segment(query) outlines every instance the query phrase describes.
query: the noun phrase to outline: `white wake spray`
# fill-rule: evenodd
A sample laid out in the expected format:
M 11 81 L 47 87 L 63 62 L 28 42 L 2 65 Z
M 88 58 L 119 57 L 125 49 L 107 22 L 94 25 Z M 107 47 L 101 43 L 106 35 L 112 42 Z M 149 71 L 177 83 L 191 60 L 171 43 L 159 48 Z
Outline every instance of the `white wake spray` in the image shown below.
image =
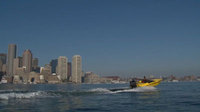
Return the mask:
M 149 92 L 156 91 L 158 90 L 154 87 L 137 87 L 139 88 L 128 89 L 120 90 L 112 91 L 106 88 L 97 88 L 89 90 L 89 92 L 105 93 L 115 93 L 130 92 Z
M 27 98 L 31 98 L 41 95 L 41 93 L 39 90 L 38 92 L 34 92 L 22 93 L 14 93 L 16 92 L 6 93 L 0 94 L 0 99 L 3 100 L 8 100 L 10 98 L 23 99 Z

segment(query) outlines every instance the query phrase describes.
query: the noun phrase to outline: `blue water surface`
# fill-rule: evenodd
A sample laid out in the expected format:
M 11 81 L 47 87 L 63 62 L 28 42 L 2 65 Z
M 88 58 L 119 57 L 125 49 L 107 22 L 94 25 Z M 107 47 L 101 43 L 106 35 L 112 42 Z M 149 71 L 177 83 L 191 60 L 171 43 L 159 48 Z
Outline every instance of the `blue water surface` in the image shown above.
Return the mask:
M 138 88 L 130 90 L 126 90 L 110 91 L 110 89 L 123 88 L 127 88 L 129 84 L 83 84 L 79 85 L 71 84 L 46 84 L 28 85 L 20 84 L 22 85 L 4 84 L 0 84 L 0 111 L 3 112 L 180 112 L 200 112 L 200 82 L 162 82 L 161 84 L 154 88 L 155 87 Z

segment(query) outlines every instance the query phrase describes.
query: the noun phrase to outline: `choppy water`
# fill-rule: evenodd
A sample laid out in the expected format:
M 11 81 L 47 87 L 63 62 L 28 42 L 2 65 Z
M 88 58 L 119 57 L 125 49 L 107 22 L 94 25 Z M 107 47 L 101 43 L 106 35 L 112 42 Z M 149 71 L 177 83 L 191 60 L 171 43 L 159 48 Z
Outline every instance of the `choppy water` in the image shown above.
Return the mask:
M 63 112 L 67 111 L 72 112 L 107 112 L 105 111 L 114 112 L 146 112 L 144 111 L 153 112 L 175 112 L 179 111 L 192 112 L 200 112 L 200 82 L 184 82 L 174 83 L 162 83 L 156 87 L 149 87 L 139 88 L 127 90 L 121 90 L 113 92 L 109 89 L 124 88 L 128 87 L 128 84 L 98 84 L 94 85 L 86 84 L 79 85 L 67 84 L 51 85 L 47 84 L 37 85 L 24 85 L 0 84 L 0 111 L 3 112 L 17 112 L 39 112 L 43 111 L 48 112 Z

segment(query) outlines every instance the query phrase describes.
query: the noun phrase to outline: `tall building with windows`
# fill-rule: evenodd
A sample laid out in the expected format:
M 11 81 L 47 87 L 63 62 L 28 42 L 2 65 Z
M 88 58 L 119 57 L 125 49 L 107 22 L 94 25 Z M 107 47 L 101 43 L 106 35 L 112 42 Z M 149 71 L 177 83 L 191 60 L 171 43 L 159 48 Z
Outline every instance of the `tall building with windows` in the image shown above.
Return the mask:
M 13 76 L 13 68 L 14 58 L 16 58 L 17 47 L 16 44 L 9 44 L 8 47 L 7 63 L 7 71 L 6 69 L 7 73 L 5 73 L 9 76 Z
M 2 72 L 3 65 L 6 64 L 6 54 L 2 53 L 0 53 L 0 72 Z
M 39 61 L 38 58 L 33 58 L 32 61 L 32 71 L 39 73 L 40 71 L 40 67 L 38 65 Z
M 2 72 L 3 63 L 1 59 L 0 62 L 0 72 Z
M 23 57 L 18 56 L 17 59 L 18 57 L 19 63 L 19 67 L 23 67 Z
M 56 73 L 56 68 L 58 63 L 58 59 L 55 59 L 51 60 L 50 64 L 51 68 L 51 72 L 54 73 Z
M 77 83 L 81 83 L 82 77 L 82 60 L 80 55 L 74 55 L 72 59 L 72 82 Z
M 32 66 L 33 68 L 37 68 L 38 66 L 38 61 L 39 63 L 38 58 L 33 58 L 32 61 Z
M 39 63 L 39 59 L 37 58 L 33 58 L 32 61 L 32 71 L 37 72 L 35 73 L 40 73 L 40 68 L 38 64 Z
M 60 56 L 58 59 L 58 62 L 56 71 L 58 75 L 60 75 L 61 80 L 66 80 L 67 78 L 67 71 L 68 67 L 67 69 L 68 58 L 64 56 Z
M 13 64 L 13 75 L 16 75 L 17 70 L 20 66 L 20 58 L 15 58 Z
M 32 54 L 30 50 L 25 50 L 23 54 L 23 67 L 25 67 L 25 72 L 29 73 L 30 72 L 32 71 Z
M 0 59 L 4 65 L 5 63 L 6 65 L 6 59 L 7 55 L 3 53 L 0 53 Z

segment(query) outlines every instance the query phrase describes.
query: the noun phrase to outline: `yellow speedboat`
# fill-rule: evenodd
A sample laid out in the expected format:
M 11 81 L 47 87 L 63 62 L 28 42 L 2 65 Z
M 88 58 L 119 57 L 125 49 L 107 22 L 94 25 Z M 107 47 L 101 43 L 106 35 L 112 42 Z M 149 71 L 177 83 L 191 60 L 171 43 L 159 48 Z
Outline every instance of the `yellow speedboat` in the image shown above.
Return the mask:
M 133 88 L 138 87 L 151 86 L 155 86 L 159 85 L 162 80 L 163 79 L 156 79 L 148 80 L 144 79 L 146 80 L 141 80 L 137 81 L 133 80 L 130 82 L 130 87 Z
M 120 88 L 110 89 L 110 91 L 115 92 L 115 91 L 128 90 L 131 88 L 141 87 L 150 86 L 157 86 L 159 84 L 161 84 L 159 83 L 163 80 L 161 79 L 150 79 L 150 80 L 145 78 L 143 79 L 132 79 L 132 81 L 130 81 L 130 88 Z
M 136 83 L 137 87 L 151 86 L 155 86 L 159 85 L 162 80 L 163 79 L 153 79 L 150 81 L 144 82 L 141 80 L 137 82 Z

